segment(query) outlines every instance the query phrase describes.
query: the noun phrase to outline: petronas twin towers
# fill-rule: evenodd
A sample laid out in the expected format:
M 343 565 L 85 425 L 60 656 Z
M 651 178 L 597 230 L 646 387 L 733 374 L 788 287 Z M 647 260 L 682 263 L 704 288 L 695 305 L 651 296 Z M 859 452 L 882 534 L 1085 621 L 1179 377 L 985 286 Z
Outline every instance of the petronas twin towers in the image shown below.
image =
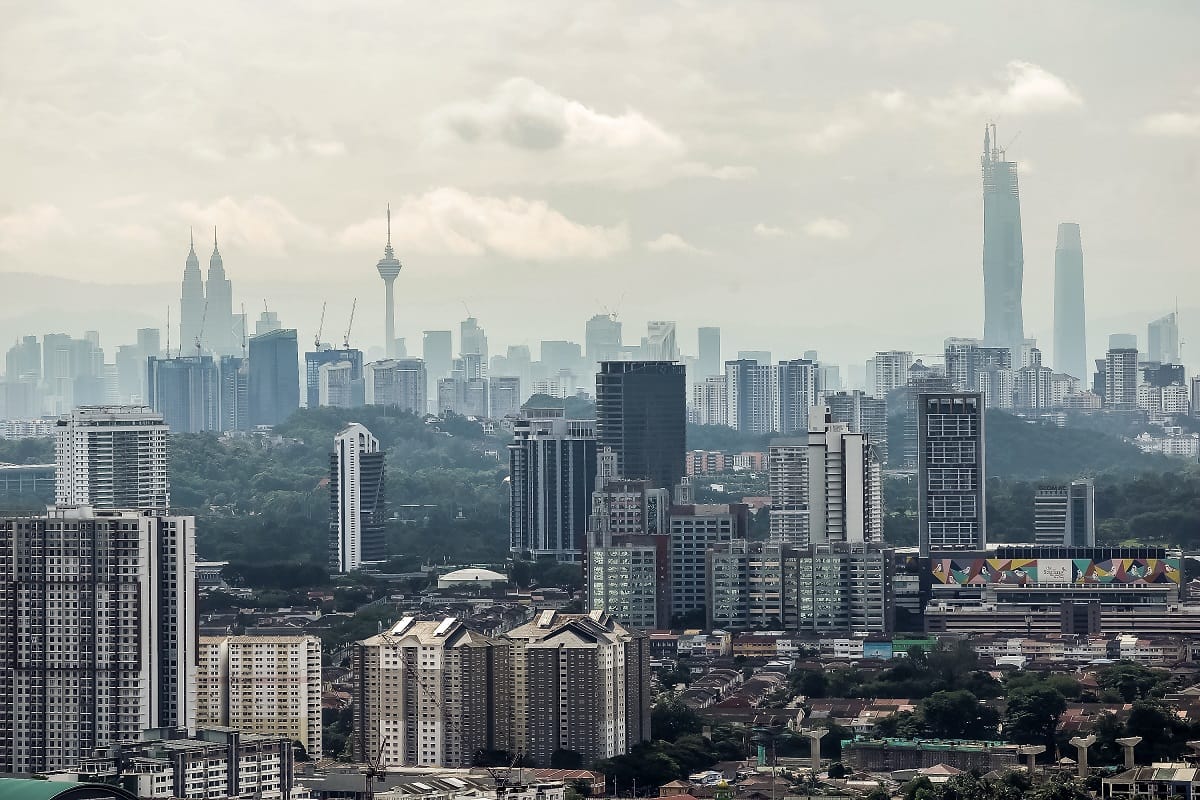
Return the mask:
M 209 262 L 207 283 L 202 278 L 193 240 L 185 264 L 180 305 L 179 340 L 177 351 L 184 355 L 196 355 L 200 352 L 210 352 L 219 355 L 240 354 L 242 334 L 238 323 L 243 318 L 233 315 L 232 284 L 226 276 L 221 255 L 218 248 L 216 230 L 214 226 L 214 246 Z

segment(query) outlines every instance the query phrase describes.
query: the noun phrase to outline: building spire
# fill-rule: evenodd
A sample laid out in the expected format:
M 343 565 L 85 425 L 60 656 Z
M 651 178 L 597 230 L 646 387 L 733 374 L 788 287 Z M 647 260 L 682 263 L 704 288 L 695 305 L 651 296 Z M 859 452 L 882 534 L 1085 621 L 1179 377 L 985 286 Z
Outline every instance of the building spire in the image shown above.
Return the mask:
M 214 252 L 218 251 L 217 232 L 217 226 L 215 225 L 213 226 L 214 244 Z
M 387 245 L 390 249 L 391 245 L 391 236 L 390 213 L 390 201 L 387 205 Z
M 190 249 L 194 254 L 194 232 L 193 228 L 189 225 L 189 239 Z

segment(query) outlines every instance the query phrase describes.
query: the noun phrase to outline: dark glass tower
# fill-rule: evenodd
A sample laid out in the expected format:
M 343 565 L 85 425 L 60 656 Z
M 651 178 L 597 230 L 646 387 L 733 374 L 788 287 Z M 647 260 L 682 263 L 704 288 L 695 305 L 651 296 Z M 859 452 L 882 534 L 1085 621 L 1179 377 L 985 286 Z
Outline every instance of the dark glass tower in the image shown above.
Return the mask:
M 618 474 L 625 479 L 648 479 L 654 486 L 673 490 L 685 472 L 686 428 L 686 374 L 684 365 L 668 361 L 604 361 L 597 374 L 596 415 L 598 448 L 611 447 L 617 457 Z
M 1087 374 L 1087 365 L 1085 341 L 1085 305 L 1083 257 L 1079 224 L 1074 223 L 1061 223 L 1058 228 L 1055 256 L 1054 333 L 1054 369 L 1084 380 Z
M 1006 160 L 1006 154 L 996 141 L 995 125 L 985 127 L 984 149 L 982 159 L 984 214 L 983 260 L 985 313 L 984 345 L 1005 347 L 1018 352 L 1024 341 L 1022 308 L 1023 262 L 1023 244 L 1016 162 Z
M 919 393 L 917 400 L 919 433 L 918 460 L 919 550 L 921 556 L 947 551 L 984 549 L 986 545 L 985 421 L 982 397 L 977 393 Z
M 263 425 L 272 426 L 287 419 L 299 406 L 300 393 L 297 331 L 293 329 L 279 329 L 249 339 L 249 360 L 248 391 L 250 424 L 254 426 Z

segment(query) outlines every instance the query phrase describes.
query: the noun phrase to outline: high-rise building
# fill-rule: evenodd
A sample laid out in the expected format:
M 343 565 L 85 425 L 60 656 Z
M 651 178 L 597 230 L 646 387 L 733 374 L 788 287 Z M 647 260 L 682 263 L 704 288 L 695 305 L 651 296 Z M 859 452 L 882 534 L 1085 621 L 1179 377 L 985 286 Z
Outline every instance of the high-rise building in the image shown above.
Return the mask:
M 199 638 L 196 707 L 196 724 L 202 728 L 208 725 L 232 728 L 248 733 L 282 735 L 303 745 L 308 758 L 318 761 L 322 756 L 322 665 L 321 640 L 315 636 L 231 636 Z
M 427 396 L 431 402 L 436 401 L 437 397 L 437 383 L 440 379 L 449 377 L 451 372 L 453 357 L 452 331 L 424 331 L 422 341 L 422 356 L 425 362 L 427 378 Z
M 590 318 L 585 325 L 585 354 L 588 361 L 593 364 L 603 361 L 616 360 L 619 356 L 622 345 L 622 325 L 615 315 L 609 314 L 599 314 Z
M 40 516 L 0 519 L 0 675 L 0 771 L 35 774 L 75 768 L 98 750 L 137 739 L 148 728 L 195 727 L 196 656 L 195 535 L 193 518 L 159 516 L 149 512 L 59 506 Z
M 210 355 L 193 355 L 173 358 L 157 358 L 152 356 L 147 359 L 147 402 L 161 416 L 173 433 L 195 433 L 221 430 L 220 399 L 220 382 L 217 366 Z
M 880 463 L 865 434 L 850 432 L 846 424 L 833 422 L 828 407 L 820 406 L 812 408 L 807 437 L 808 544 L 882 542 L 882 496 Z
M 390 204 L 387 210 L 387 240 L 383 256 L 377 263 L 377 270 L 385 286 L 385 355 L 390 358 L 396 356 L 394 283 L 402 268 L 401 262 L 396 258 L 391 241 Z
M 488 416 L 493 419 L 501 419 L 519 416 L 522 398 L 520 379 L 515 376 L 492 375 L 488 379 L 488 397 L 489 407 Z
M 676 335 L 676 323 L 672 321 L 648 321 L 647 326 L 647 336 L 642 359 L 646 361 L 676 361 L 679 357 Z
M 201 333 L 205 317 L 205 290 L 197 254 L 194 250 L 194 238 L 190 244 L 190 249 L 186 259 L 182 284 L 180 306 L 178 352 L 193 352 L 197 342 L 201 339 Z
M 428 411 L 427 389 L 428 385 L 426 365 L 423 359 L 392 359 L 369 363 L 364 366 L 364 399 L 366 405 L 394 406 L 400 410 L 424 416 Z
M 839 392 L 826 395 L 824 403 L 829 408 L 832 422 L 846 424 L 850 432 L 866 434 L 868 442 L 875 451 L 881 464 L 886 464 L 888 457 L 887 426 L 887 413 L 886 400 L 869 396 L 860 390 L 854 390 L 849 392 Z
M 543 368 L 550 372 L 557 372 L 561 370 L 574 371 L 578 369 L 583 357 L 579 343 L 562 340 L 543 340 L 540 344 L 540 358 Z
M 885 400 L 893 390 L 908 385 L 909 371 L 913 361 L 913 353 L 909 351 L 882 351 L 877 353 L 872 361 L 874 365 L 874 372 L 872 396 Z
M 62 506 L 90 506 L 103 509 L 141 509 L 165 513 L 170 505 L 168 470 L 168 430 L 161 415 L 144 406 L 78 407 L 55 423 L 55 503 Z
M 982 550 L 986 545 L 985 420 L 982 398 L 978 393 L 948 393 L 933 394 L 921 393 L 917 396 L 918 440 L 918 492 L 919 552 L 923 557 L 935 552 L 954 550 Z
M 361 406 L 363 398 L 363 385 L 361 379 L 355 379 L 355 364 L 347 360 L 327 362 L 318 367 L 318 405 L 325 407 L 350 408 Z
M 1067 484 L 1042 485 L 1038 487 L 1034 499 L 1034 516 L 1035 540 L 1037 545 L 1058 545 L 1070 547 L 1095 547 L 1095 514 L 1094 483 L 1089 479 L 1080 479 Z
M 1087 373 L 1084 263 L 1079 225 L 1075 223 L 1059 223 L 1055 255 L 1054 337 L 1054 369 L 1085 380 Z
M 1012 353 L 1007 347 L 985 347 L 979 339 L 953 337 L 945 339 L 944 348 L 945 373 L 950 386 L 955 391 L 980 391 L 980 382 L 982 377 L 996 370 L 1012 368 Z
M 753 350 L 738 350 L 737 357 L 737 361 L 749 361 L 764 365 L 768 365 L 772 363 L 771 351 Z
M 592 493 L 596 483 L 597 460 L 595 422 L 560 418 L 519 419 L 514 423 L 513 442 L 508 446 L 510 471 L 510 550 L 519 556 L 528 553 L 533 560 L 552 557 L 560 561 L 579 561 L 585 548 Z
M 385 475 L 385 455 L 377 438 L 361 424 L 352 423 L 335 436 L 330 471 L 330 570 L 343 573 L 359 569 L 364 563 L 384 560 L 386 553 L 384 537 L 387 517 L 387 503 Z
M 611 448 L 616 455 L 619 473 L 623 478 L 648 478 L 656 487 L 674 488 L 685 473 L 686 429 L 686 378 L 684 365 L 663 361 L 618 361 L 601 363 L 596 379 L 596 417 L 598 446 Z
M 488 344 L 485 331 L 479 324 L 477 319 L 470 316 L 460 323 L 460 355 L 464 356 L 471 355 L 476 355 L 480 357 L 480 362 L 485 368 L 488 363 Z
M 293 329 L 279 329 L 250 339 L 248 387 L 250 423 L 254 426 L 264 425 L 272 426 L 284 421 L 299 408 L 300 400 L 297 332 Z
M 343 348 L 337 349 L 323 346 L 318 350 L 305 352 L 305 379 L 306 405 L 310 408 L 315 408 L 321 405 L 332 405 L 320 401 L 320 370 L 323 365 L 344 362 L 349 364 L 348 386 L 349 400 L 344 404 L 347 408 L 363 404 L 363 352 L 355 348 Z M 343 405 L 341 402 L 333 405 Z
M 5 377 L 9 380 L 26 380 L 39 381 L 42 376 L 42 348 L 36 336 L 25 336 L 8 350 L 6 357 L 6 368 Z
M 981 162 L 983 182 L 983 258 L 985 318 L 983 339 L 986 346 L 1006 347 L 1017 353 L 1024 340 L 1022 306 L 1023 272 L 1023 248 L 1017 163 L 1007 160 L 1005 150 L 998 145 L 994 123 L 986 128 Z
M 1136 334 L 1120 333 L 1109 334 L 1108 341 L 1108 350 L 1121 349 L 1138 349 L 1138 342 Z
M 818 384 L 818 366 L 814 361 L 807 359 L 796 359 L 788 361 L 780 361 L 775 370 L 776 387 L 773 414 L 774 420 L 771 430 L 785 436 L 805 433 L 809 428 L 809 410 L 817 404 Z
M 717 327 L 699 327 L 698 332 L 698 374 L 693 377 L 699 380 L 720 375 L 722 366 L 721 351 L 721 329 Z
M 220 385 L 219 392 L 219 431 L 242 431 L 250 429 L 248 397 L 249 375 L 249 358 L 234 356 L 221 356 L 218 368 Z
M 772 439 L 768 449 L 768 488 L 771 499 L 769 514 L 769 537 L 771 542 L 782 544 L 801 545 L 809 541 L 808 474 L 808 442 L 806 438 Z
M 728 424 L 727 410 L 727 384 L 725 375 L 714 375 L 704 378 L 703 382 L 693 383 L 692 388 L 693 392 L 691 414 L 689 421 L 698 425 L 720 425 L 724 426 Z
M 739 431 L 758 434 L 770 433 L 776 429 L 778 410 L 779 370 L 772 364 L 745 359 L 725 363 L 725 424 Z
M 708 583 L 706 554 L 709 549 L 723 542 L 746 538 L 749 524 L 749 507 L 744 504 L 674 505 L 670 511 L 670 566 L 671 612 L 673 620 L 691 613 L 706 613 L 706 589 Z
M 1147 328 L 1148 336 L 1147 340 L 1148 360 L 1162 364 L 1180 364 L 1180 338 L 1176 312 L 1172 312 L 1149 323 Z
M 1104 397 L 1104 407 L 1115 410 L 1132 410 L 1136 408 L 1138 377 L 1138 350 L 1127 348 L 1114 349 L 1110 348 L 1107 352 L 1105 362 Z
M 388 629 L 355 645 L 353 657 L 358 684 L 356 688 L 356 721 L 352 744 L 356 761 L 376 760 L 382 768 L 404 766 L 470 768 L 479 752 L 513 751 L 509 744 L 513 717 L 511 649 L 507 642 L 472 632 L 460 620 L 419 621 L 407 616 Z
M 270 311 L 264 307 L 255 325 L 254 335 L 259 336 L 282 328 L 277 312 Z
M 526 753 L 539 766 L 549 766 L 556 751 L 578 752 L 585 764 L 626 753 L 639 743 L 650 739 L 650 664 L 647 638 L 618 624 L 611 616 L 595 611 L 583 616 L 544 611 L 533 621 L 504 634 L 511 646 L 513 667 L 512 694 L 513 725 L 512 752 Z
M 214 248 L 210 258 L 209 268 L 205 288 L 205 307 L 202 329 L 202 345 L 206 345 L 208 350 L 217 355 L 230 355 L 240 352 L 243 331 L 235 326 L 232 302 L 232 286 L 225 273 L 222 257 L 217 246 L 216 228 L 214 226 Z M 194 343 L 187 341 L 180 343 L 185 352 Z

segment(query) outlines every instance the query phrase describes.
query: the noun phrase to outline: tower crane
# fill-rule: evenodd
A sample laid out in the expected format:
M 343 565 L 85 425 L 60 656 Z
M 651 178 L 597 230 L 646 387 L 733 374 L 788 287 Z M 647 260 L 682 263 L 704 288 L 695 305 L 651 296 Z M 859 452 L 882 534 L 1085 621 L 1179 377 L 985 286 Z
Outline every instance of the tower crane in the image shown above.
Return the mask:
M 196 351 L 197 358 L 201 355 L 202 351 L 201 342 L 205 327 L 207 312 L 207 302 L 206 302 L 203 310 L 201 324 L 197 335 L 194 342 Z
M 320 339 L 322 334 L 326 308 L 326 302 L 323 300 L 322 309 L 318 330 L 314 338 L 314 351 L 319 351 L 321 346 Z
M 241 303 L 241 315 L 242 339 L 241 343 L 243 354 L 243 358 L 247 358 L 247 324 L 248 326 L 244 303 Z
M 348 350 L 350 346 L 349 343 L 349 339 L 354 319 L 356 307 L 356 299 L 355 297 L 352 303 L 352 308 L 347 329 L 343 338 L 343 349 Z

